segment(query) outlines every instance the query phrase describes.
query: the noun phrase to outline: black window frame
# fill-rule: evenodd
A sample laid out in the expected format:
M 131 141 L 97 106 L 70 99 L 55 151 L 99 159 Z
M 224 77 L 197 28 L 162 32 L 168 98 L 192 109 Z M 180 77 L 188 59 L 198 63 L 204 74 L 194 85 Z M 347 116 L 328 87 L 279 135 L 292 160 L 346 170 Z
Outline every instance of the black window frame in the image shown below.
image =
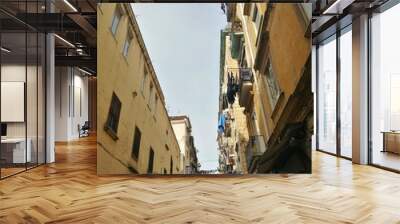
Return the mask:
M 256 23 L 258 16 L 259 11 L 258 13 L 258 8 L 255 2 L 254 5 L 252 17 L 251 20 L 252 18 L 252 22 Z
M 118 140 L 118 135 L 117 137 L 119 123 L 121 112 L 122 107 L 122 103 L 114 91 L 113 93 L 110 105 L 106 123 L 105 124 L 104 128 L 107 133 L 115 140 Z
M 131 158 L 137 161 L 139 158 L 140 153 L 141 139 L 142 134 L 140 129 L 136 126 L 135 127 L 135 131 L 134 133 L 132 147 Z
M 173 160 L 171 155 L 170 160 L 170 174 L 173 174 Z
M 148 164 L 147 172 L 148 174 L 152 174 L 154 170 L 154 163 L 155 155 L 154 151 L 152 147 L 150 147 L 149 155 Z

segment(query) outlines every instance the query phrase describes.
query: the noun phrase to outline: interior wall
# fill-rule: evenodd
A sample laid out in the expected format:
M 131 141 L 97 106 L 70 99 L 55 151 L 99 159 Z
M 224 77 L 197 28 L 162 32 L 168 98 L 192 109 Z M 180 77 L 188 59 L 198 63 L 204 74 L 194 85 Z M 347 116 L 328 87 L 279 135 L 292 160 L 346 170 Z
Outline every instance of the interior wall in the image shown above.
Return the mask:
M 28 108 L 36 108 L 37 106 L 36 79 L 36 66 L 29 66 L 25 67 L 25 65 L 13 64 L 7 65 L 1 65 L 1 76 L 2 74 L 1 81 L 4 82 L 26 82 L 25 78 L 26 70 L 27 68 L 27 77 L 29 86 L 27 89 L 26 99 Z M 7 122 L 7 137 L 25 137 L 25 122 Z M 37 113 L 27 113 L 27 118 L 28 122 L 35 121 L 36 123 L 37 117 Z M 35 133 L 36 137 L 36 124 L 32 125 L 28 125 L 28 133 Z M 35 86 L 35 88 L 28 88 L 32 86 Z M 40 104 L 39 107 L 44 105 Z M 41 101 L 39 103 L 44 103 Z
M 82 126 L 89 117 L 89 102 L 88 77 L 86 76 L 76 68 L 68 67 L 56 67 L 55 72 L 56 76 L 54 81 L 56 86 L 55 91 L 55 141 L 70 141 L 79 138 L 78 125 Z

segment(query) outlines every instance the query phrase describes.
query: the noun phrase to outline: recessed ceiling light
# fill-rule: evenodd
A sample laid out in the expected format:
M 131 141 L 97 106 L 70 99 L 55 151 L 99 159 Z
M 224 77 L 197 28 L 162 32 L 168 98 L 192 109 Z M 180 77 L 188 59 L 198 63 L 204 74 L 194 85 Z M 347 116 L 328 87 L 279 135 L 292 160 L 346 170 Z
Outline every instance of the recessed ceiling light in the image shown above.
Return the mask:
M 78 67 L 78 70 L 84 73 L 85 74 L 89 75 L 90 76 L 94 75 L 93 74 L 85 70 Z
M 67 4 L 74 12 L 78 12 L 78 10 L 67 0 L 63 0 L 65 4 Z
M 11 52 L 12 51 L 4 47 L 1 47 L 1 51 L 8 53 L 9 53 Z
M 75 48 L 75 45 L 74 45 L 70 42 L 60 36 L 56 34 L 53 35 L 63 42 L 73 48 Z

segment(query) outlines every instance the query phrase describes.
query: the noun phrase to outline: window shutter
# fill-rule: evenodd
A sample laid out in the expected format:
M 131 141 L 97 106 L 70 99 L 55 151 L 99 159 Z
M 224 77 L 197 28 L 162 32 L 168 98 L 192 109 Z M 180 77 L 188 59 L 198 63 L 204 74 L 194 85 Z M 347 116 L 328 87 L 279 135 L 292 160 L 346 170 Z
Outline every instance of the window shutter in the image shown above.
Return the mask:
M 251 3 L 245 3 L 244 6 L 244 12 L 243 13 L 245 16 L 249 16 L 251 11 Z

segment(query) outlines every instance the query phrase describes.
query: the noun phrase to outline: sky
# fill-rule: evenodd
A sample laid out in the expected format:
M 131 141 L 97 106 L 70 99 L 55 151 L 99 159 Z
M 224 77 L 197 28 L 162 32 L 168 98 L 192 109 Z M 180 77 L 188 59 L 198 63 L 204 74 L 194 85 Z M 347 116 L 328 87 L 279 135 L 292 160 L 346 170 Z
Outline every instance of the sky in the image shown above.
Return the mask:
M 164 94 L 169 115 L 188 115 L 191 121 L 195 145 L 198 150 L 198 156 L 202 170 L 216 169 L 218 165 L 217 132 L 219 85 L 220 39 L 220 30 L 226 26 L 226 17 L 223 13 L 219 4 L 197 4 L 192 3 L 182 4 L 166 4 L 144 3 L 132 5 L 146 46 Z

